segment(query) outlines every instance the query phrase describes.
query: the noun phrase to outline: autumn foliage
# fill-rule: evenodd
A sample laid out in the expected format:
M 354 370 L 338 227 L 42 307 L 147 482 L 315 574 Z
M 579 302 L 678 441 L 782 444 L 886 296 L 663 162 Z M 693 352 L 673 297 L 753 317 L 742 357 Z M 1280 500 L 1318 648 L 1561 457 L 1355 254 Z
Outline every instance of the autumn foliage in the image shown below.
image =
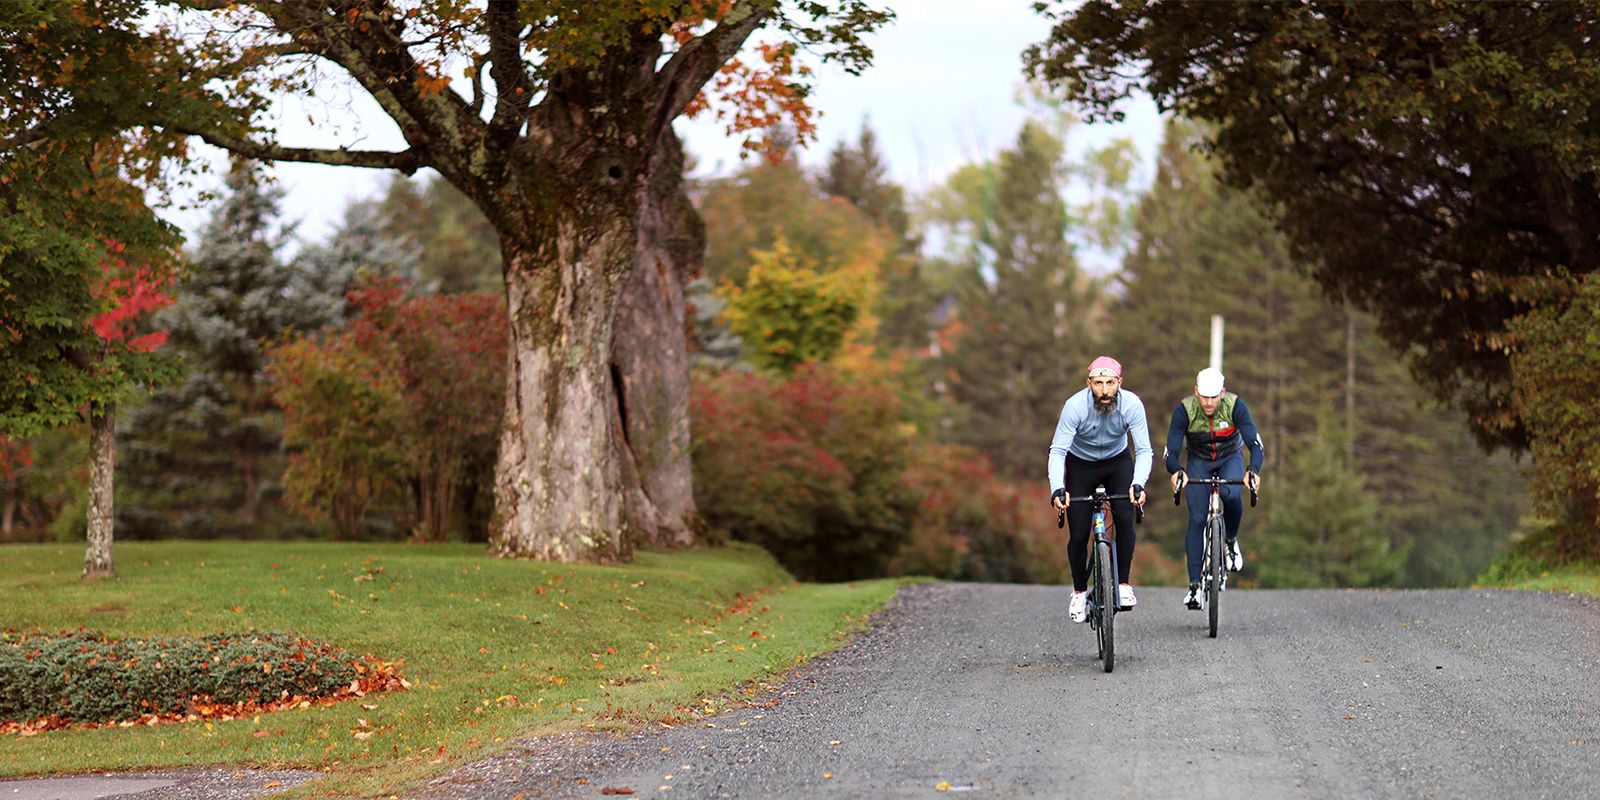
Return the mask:
M 503 401 L 507 330 L 503 300 L 493 295 L 435 295 L 407 298 L 403 281 L 382 277 L 359 285 L 347 296 L 355 315 L 347 329 L 315 337 L 291 336 L 270 350 L 268 372 L 285 419 L 284 439 L 291 452 L 285 487 L 291 505 L 312 518 L 332 516 L 342 536 L 357 535 L 373 503 L 387 491 L 407 495 L 414 509 L 414 534 L 421 539 L 440 540 L 452 520 L 462 479 L 493 458 Z
M 101 279 L 90 288 L 103 310 L 89 320 L 89 325 L 110 350 L 122 349 L 138 353 L 150 353 L 167 341 L 168 331 L 160 330 L 140 333 L 140 323 L 150 315 L 172 303 L 174 298 L 165 291 L 173 284 L 171 271 L 159 271 L 149 266 L 132 264 L 122 257 L 123 245 L 110 240 L 107 244 L 108 254 L 102 265 Z
M 763 545 L 799 578 L 817 580 L 840 580 L 881 575 L 905 538 L 915 501 L 902 480 L 910 438 L 901 425 L 898 400 L 891 391 L 864 381 L 851 381 L 825 366 L 805 364 L 784 380 L 733 370 L 697 376 L 693 389 L 694 461 L 697 503 L 713 530 Z

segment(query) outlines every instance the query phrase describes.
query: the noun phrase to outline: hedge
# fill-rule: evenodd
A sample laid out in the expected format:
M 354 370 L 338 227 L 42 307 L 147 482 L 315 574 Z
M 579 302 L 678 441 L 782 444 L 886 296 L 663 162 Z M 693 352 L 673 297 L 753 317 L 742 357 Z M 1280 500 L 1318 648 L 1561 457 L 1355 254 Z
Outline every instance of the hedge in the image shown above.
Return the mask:
M 148 714 L 184 713 L 201 704 L 228 705 L 333 695 L 358 677 L 357 670 L 342 650 L 291 634 L 270 632 L 225 633 L 199 637 L 108 638 L 97 631 L 83 630 L 61 634 L 24 634 L 13 631 L 0 632 L 0 722 L 22 722 L 55 717 L 76 722 L 104 722 L 136 719 Z

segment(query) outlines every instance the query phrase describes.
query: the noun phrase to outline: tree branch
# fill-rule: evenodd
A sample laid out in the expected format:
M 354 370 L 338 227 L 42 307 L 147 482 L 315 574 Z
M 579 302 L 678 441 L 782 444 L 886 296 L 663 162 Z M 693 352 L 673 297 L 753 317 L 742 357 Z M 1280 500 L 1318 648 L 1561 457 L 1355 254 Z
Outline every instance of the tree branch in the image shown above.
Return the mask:
M 492 66 L 497 95 L 495 111 L 488 125 L 488 139 L 502 148 L 515 138 L 525 121 L 533 93 L 529 89 L 531 81 L 523 66 L 521 51 L 520 21 L 518 15 L 518 4 L 510 2 L 490 2 L 485 13 L 489 28 L 489 60 Z
M 415 149 L 397 152 L 339 149 L 293 148 L 256 142 L 227 135 L 218 132 L 178 126 L 168 128 L 175 132 L 198 137 L 210 144 L 248 158 L 267 161 L 286 161 L 370 168 L 395 169 L 409 176 L 422 165 L 422 160 Z
M 649 133 L 653 142 L 688 105 L 706 84 L 743 46 L 748 37 L 772 15 L 776 7 L 776 0 L 747 0 L 734 6 L 715 28 L 685 44 L 656 75 L 658 104 Z
M 482 74 L 488 58 L 487 54 L 478 53 L 473 55 L 473 72 L 471 78 L 471 83 L 473 90 L 473 95 L 469 107 L 474 117 L 480 117 L 485 97 L 483 89 Z
M 382 109 L 395 121 L 410 147 L 415 164 L 441 167 L 458 178 L 466 177 L 474 150 L 481 146 L 482 122 L 471 113 L 466 101 L 447 87 L 422 86 L 429 76 L 404 45 L 395 22 L 377 11 L 375 6 L 353 6 L 355 20 L 317 3 L 258 3 L 256 7 L 305 48 L 341 67 L 377 101 Z M 394 154 L 370 154 L 380 161 L 395 158 Z M 326 153 L 343 151 L 306 151 Z

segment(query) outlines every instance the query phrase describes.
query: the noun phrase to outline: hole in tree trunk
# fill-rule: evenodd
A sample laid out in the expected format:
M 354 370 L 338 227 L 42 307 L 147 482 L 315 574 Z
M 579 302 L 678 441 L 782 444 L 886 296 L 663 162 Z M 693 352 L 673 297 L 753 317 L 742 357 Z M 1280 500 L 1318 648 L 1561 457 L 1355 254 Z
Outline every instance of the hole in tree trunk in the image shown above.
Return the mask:
M 607 173 L 612 180 L 617 180 L 621 178 L 623 174 L 621 167 L 617 165 L 613 165 L 608 168 Z
M 624 381 L 620 366 L 612 361 L 610 368 L 623 440 L 631 449 L 631 443 L 629 435 L 628 413 Z

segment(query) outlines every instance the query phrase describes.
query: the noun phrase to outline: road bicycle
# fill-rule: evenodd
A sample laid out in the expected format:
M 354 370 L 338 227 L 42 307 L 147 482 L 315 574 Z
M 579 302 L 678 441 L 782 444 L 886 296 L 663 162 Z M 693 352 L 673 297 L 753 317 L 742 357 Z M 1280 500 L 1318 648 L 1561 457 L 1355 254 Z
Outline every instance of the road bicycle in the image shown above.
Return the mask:
M 1114 621 L 1116 614 L 1130 608 L 1120 606 L 1119 585 L 1114 527 L 1110 506 L 1111 500 L 1132 499 L 1126 494 L 1107 495 L 1104 486 L 1097 486 L 1091 496 L 1070 496 L 1070 502 L 1093 502 L 1092 531 L 1089 580 L 1089 595 L 1087 605 L 1088 621 L 1096 634 L 1099 651 L 1098 657 L 1103 660 L 1104 672 L 1113 672 L 1115 659 L 1114 640 Z M 1143 522 L 1143 507 L 1134 505 L 1136 522 Z M 1065 508 L 1058 511 L 1058 529 L 1065 524 Z
M 1192 484 L 1209 486 L 1208 508 L 1204 532 L 1201 582 L 1205 588 L 1209 619 L 1209 636 L 1216 639 L 1218 631 L 1220 596 L 1225 589 L 1227 576 L 1226 563 L 1225 525 L 1220 487 L 1231 485 L 1246 485 L 1244 480 L 1208 477 L 1188 479 L 1185 484 L 1174 492 L 1174 505 L 1180 505 L 1184 488 Z M 1251 489 L 1250 505 L 1255 508 L 1258 498 L 1258 491 Z

